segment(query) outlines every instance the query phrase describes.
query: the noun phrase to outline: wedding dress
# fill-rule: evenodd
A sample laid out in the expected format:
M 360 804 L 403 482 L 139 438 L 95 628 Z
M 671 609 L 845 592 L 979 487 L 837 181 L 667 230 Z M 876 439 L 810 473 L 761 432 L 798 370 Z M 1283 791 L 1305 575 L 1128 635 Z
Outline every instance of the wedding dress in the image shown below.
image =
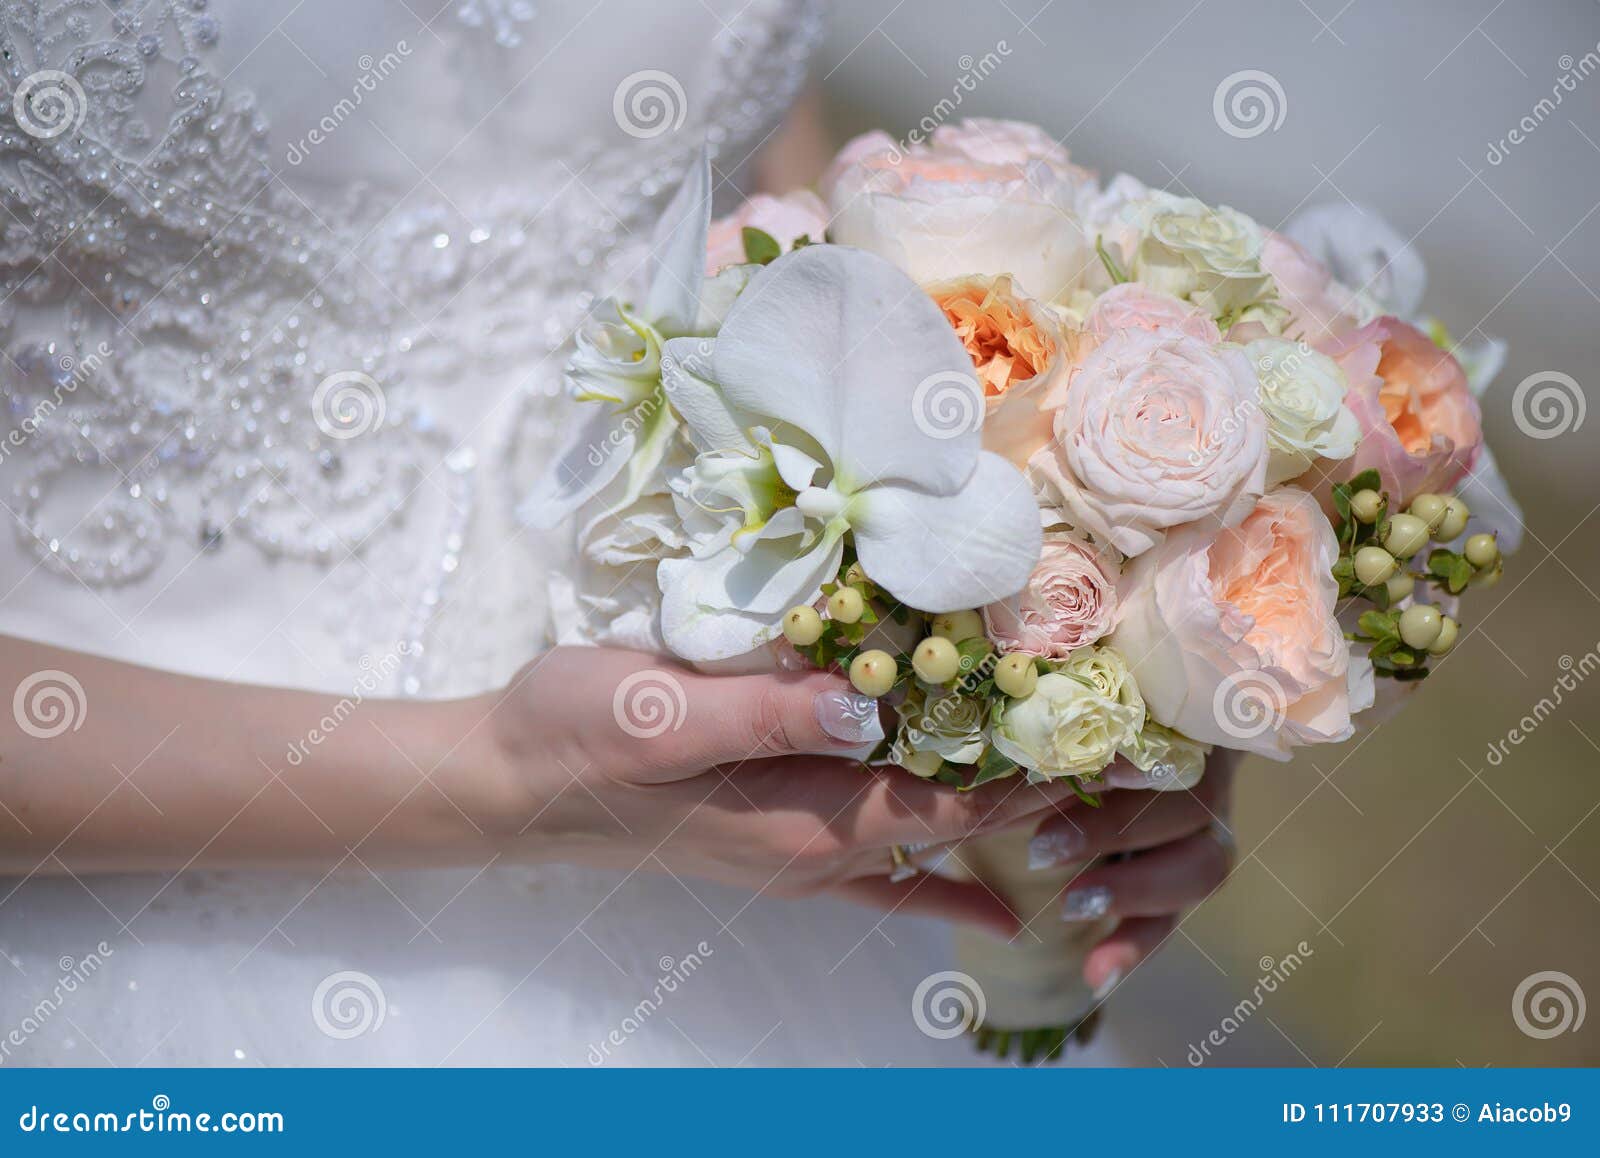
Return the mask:
M 782 118 L 821 31 L 818 6 L 793 0 L 337 0 L 16 0 L 0 8 L 6 110 L 0 113 L 0 374 L 17 440 L 0 448 L 0 492 L 12 523 L 0 553 L 0 632 L 205 677 L 350 693 L 435 697 L 481 691 L 502 682 L 550 639 L 544 582 L 567 558 L 560 535 L 536 541 L 512 512 L 572 418 L 558 390 L 566 338 L 591 302 L 636 267 L 650 224 L 703 139 L 722 173 L 736 173 Z M 0 882 L 0 1064 L 588 1064 L 967 1063 L 970 1049 L 912 1006 L 950 961 L 944 926 L 825 901 L 785 902 L 662 875 L 492 865 L 473 871 L 373 871 L 352 858 L 325 875 L 203 873 L 106 878 L 43 875 Z

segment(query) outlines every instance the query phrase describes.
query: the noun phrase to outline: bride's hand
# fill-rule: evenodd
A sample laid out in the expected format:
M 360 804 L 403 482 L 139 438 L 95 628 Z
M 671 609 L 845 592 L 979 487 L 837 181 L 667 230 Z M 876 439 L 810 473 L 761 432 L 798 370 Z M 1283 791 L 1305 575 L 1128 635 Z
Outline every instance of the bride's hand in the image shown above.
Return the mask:
M 1033 786 L 1015 778 L 961 794 L 890 768 L 872 769 L 840 756 L 863 755 L 882 734 L 874 702 L 856 695 L 843 679 L 821 672 L 734 677 L 700 675 L 646 654 L 608 649 L 558 648 L 531 664 L 490 702 L 489 734 L 509 804 L 495 824 L 497 838 L 515 845 L 519 855 L 596 866 L 709 878 L 780 896 L 832 891 L 866 904 L 975 922 L 1007 937 L 1016 931 L 1016 919 L 988 889 L 925 875 L 891 883 L 890 845 L 949 842 L 1019 824 L 1031 825 L 1075 796 L 1068 785 Z
M 1139 772 L 1125 765 L 1116 765 L 1107 777 L 1113 786 L 1100 808 L 1066 811 L 1042 823 L 1030 846 L 1030 858 L 1035 867 L 1092 861 L 1107 854 L 1128 853 L 1127 857 L 1100 863 L 1077 874 L 1065 891 L 1061 905 L 1064 920 L 1089 920 L 1108 915 L 1120 918 L 1117 928 L 1094 948 L 1085 960 L 1084 979 L 1098 993 L 1110 992 L 1173 933 L 1182 912 L 1202 902 L 1223 883 L 1231 867 L 1235 849 L 1229 819 L 1233 773 L 1240 754 L 1218 748 L 1209 759 L 1204 776 L 1192 790 L 1151 790 Z

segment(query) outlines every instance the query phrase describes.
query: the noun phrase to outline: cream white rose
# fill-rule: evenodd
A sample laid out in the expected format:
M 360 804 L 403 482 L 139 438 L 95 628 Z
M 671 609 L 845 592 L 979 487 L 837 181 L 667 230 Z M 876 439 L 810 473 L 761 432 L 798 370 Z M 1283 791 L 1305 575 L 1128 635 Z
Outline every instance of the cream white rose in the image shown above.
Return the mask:
M 1269 459 L 1267 482 L 1269 487 L 1301 476 L 1319 458 L 1338 461 L 1354 456 L 1360 440 L 1360 425 L 1354 413 L 1344 404 L 1348 381 L 1338 363 L 1303 342 L 1292 342 L 1276 338 L 1264 338 L 1249 343 L 1244 350 L 1255 370 L 1260 388 L 1260 404 L 1266 416 Z
M 1237 346 L 1211 346 L 1177 331 L 1119 331 L 1094 350 L 1072 374 L 1055 419 L 1056 441 L 1030 459 L 1028 473 L 1042 502 L 1059 510 L 1063 521 L 1117 547 L 1125 555 L 1136 556 L 1160 542 L 1167 529 L 1198 521 L 1213 527 L 1233 525 L 1246 516 L 1264 491 L 1267 461 L 1266 420 L 1257 401 L 1257 383 L 1248 360 Z
M 1094 258 L 1074 210 L 1076 171 L 1054 156 L 1031 157 L 1027 148 L 1013 142 L 998 150 L 981 147 L 979 135 L 955 130 L 937 133 L 929 143 L 903 148 L 883 132 L 870 133 L 848 144 L 822 184 L 831 213 L 830 240 L 877 253 L 923 284 L 975 274 L 1012 276 L 1029 296 L 1047 301 L 1069 294 Z
M 1100 772 L 1138 733 L 1145 719 L 1143 706 L 1107 697 L 1085 680 L 1059 672 L 1042 675 L 1032 695 L 1009 703 L 993 730 L 992 741 L 998 752 L 1045 779 L 1066 775 L 1088 776 Z

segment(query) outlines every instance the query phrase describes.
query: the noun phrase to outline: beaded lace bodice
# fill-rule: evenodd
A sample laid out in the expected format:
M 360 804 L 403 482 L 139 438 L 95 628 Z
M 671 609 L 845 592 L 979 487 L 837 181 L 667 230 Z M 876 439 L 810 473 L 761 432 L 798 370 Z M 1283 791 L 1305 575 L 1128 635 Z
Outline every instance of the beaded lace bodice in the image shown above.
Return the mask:
M 654 215 L 701 139 L 710 139 L 722 169 L 734 169 L 773 127 L 801 82 L 820 19 L 811 4 L 437 0 L 414 7 L 356 0 L 323 42 L 314 5 L 236 0 L 0 0 L 0 278 L 0 364 L 10 436 L 0 441 L 0 491 L 14 529 L 6 627 L 88 650 L 128 650 L 149 623 L 175 622 L 199 598 L 321 611 L 348 659 L 379 666 L 408 691 L 454 689 L 496 677 L 509 636 L 543 630 L 506 602 L 532 597 L 539 569 L 510 515 L 516 489 L 555 438 L 560 351 L 594 296 L 627 277 Z M 253 651 L 202 663 L 191 649 L 179 665 L 290 682 L 348 684 L 348 665 L 319 654 L 280 673 Z M 35 627 L 14 620 L 49 605 L 50 596 L 85 606 Z M 116 625 L 117 648 L 71 634 L 93 616 Z

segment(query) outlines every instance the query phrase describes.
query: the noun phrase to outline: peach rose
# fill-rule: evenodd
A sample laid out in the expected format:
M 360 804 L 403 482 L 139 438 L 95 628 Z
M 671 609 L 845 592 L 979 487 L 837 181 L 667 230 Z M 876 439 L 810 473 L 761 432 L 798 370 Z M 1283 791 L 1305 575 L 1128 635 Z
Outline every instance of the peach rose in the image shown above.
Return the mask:
M 1420 331 L 1395 317 L 1383 317 L 1323 347 L 1341 365 L 1350 383 L 1346 401 L 1362 426 L 1362 437 L 1355 455 L 1329 476 L 1340 480 L 1375 467 L 1392 498 L 1402 505 L 1419 493 L 1448 491 L 1470 471 L 1482 445 L 1481 413 L 1459 362 Z
M 1042 502 L 1059 510 L 1064 522 L 1133 557 L 1158 544 L 1168 529 L 1200 520 L 1213 528 L 1234 525 L 1248 514 L 1264 491 L 1267 462 L 1266 420 L 1257 401 L 1258 385 L 1248 358 L 1237 348 L 1213 346 L 1175 330 L 1124 330 L 1115 333 L 1071 371 L 1054 425 L 1056 441 L 1032 457 L 1027 471 Z
M 1353 654 L 1336 617 L 1337 585 L 1330 572 L 1339 552 L 1332 528 L 1317 502 L 1306 492 L 1286 486 L 1264 497 L 1238 526 L 1220 532 L 1192 526 L 1173 533 L 1161 545 L 1133 562 L 1120 583 L 1118 624 L 1108 643 L 1128 660 L 1153 719 L 1196 740 L 1286 760 L 1295 745 L 1343 741 L 1353 733 L 1352 716 L 1372 704 L 1374 673 L 1366 657 Z
M 759 229 L 774 238 L 786 253 L 800 237 L 807 237 L 813 242 L 823 242 L 828 222 L 827 208 L 818 196 L 806 189 L 779 196 L 759 194 L 749 199 L 732 213 L 712 222 L 708 234 L 706 273 L 710 276 L 723 267 L 747 261 L 742 232 L 747 227 Z
M 983 612 L 989 638 L 1007 652 L 1018 651 L 1051 659 L 1064 659 L 1072 652 L 1098 640 L 1114 626 L 1117 605 L 1115 584 L 1100 553 L 1094 546 L 1071 532 L 1046 532 L 1040 558 L 1024 590 L 1009 599 L 988 605 Z
M 1103 341 L 1119 330 L 1132 329 L 1149 330 L 1174 329 L 1209 344 L 1220 342 L 1221 335 L 1213 319 L 1199 308 L 1170 295 L 1149 289 L 1135 281 L 1114 286 L 1098 297 L 1085 318 L 1084 328 L 1097 342 Z
M 821 188 L 832 212 L 831 240 L 875 252 L 923 284 L 972 274 L 1011 275 L 1026 293 L 1048 302 L 1075 289 L 1093 257 L 1073 208 L 1078 171 L 1059 156 L 1037 156 L 1018 141 L 999 146 L 965 125 L 939 130 L 928 143 L 902 147 L 883 132 L 868 133 L 846 145 L 824 178 Z
M 1338 283 L 1328 269 L 1300 245 L 1285 235 L 1269 230 L 1265 234 L 1261 252 L 1261 265 L 1272 277 L 1277 288 L 1279 304 L 1288 311 L 1289 317 L 1283 331 L 1284 335 L 1316 345 L 1344 336 L 1360 326 L 1363 309 L 1354 292 Z
M 929 285 L 927 291 L 944 313 L 971 356 L 985 399 L 983 447 L 1006 457 L 1020 468 L 1051 439 L 1051 417 L 1045 403 L 1056 382 L 1063 378 L 1070 354 L 1068 338 L 1050 310 L 1018 293 L 1009 277 L 971 277 Z

